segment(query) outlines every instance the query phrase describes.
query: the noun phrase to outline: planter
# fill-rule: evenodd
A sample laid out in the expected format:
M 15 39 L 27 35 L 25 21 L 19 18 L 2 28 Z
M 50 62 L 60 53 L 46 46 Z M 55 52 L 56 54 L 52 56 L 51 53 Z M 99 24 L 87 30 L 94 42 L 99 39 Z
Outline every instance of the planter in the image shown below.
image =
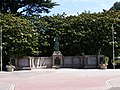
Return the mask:
M 101 69 L 107 69 L 107 65 L 103 64 L 101 65 Z
M 14 71 L 15 67 L 16 66 L 10 65 L 6 65 L 7 71 L 11 72 Z
M 7 68 L 7 71 L 10 72 L 14 71 L 14 68 Z

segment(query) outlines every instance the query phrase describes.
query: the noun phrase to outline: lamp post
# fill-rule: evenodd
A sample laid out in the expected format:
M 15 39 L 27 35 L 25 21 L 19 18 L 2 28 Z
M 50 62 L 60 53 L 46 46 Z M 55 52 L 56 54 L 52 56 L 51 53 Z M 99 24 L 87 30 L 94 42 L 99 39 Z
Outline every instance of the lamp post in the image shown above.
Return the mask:
M 114 26 L 113 25 L 115 24 L 112 24 L 112 28 L 111 26 L 112 32 L 112 41 L 113 53 L 113 69 L 115 69 L 115 53 L 114 42 L 115 44 L 114 35 Z
M 2 25 L 0 28 L 0 61 L 1 73 L 2 71 Z

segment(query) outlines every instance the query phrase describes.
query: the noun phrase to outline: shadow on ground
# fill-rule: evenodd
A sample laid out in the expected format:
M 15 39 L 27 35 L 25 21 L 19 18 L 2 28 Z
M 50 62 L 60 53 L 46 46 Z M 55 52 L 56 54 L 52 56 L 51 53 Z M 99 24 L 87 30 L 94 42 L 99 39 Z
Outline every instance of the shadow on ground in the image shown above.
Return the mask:
M 107 90 L 120 90 L 120 87 L 113 87 L 111 88 Z

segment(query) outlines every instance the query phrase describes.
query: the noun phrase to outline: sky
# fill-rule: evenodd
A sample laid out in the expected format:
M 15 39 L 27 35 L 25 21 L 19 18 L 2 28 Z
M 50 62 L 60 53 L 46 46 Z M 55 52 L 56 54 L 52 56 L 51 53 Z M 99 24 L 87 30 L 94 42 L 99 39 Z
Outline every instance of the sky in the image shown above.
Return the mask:
M 52 2 L 58 2 L 56 3 L 61 5 L 57 6 L 56 6 L 52 9 L 49 10 L 52 11 L 48 14 L 42 14 L 45 15 L 53 15 L 53 14 L 57 15 L 58 13 L 61 14 L 64 12 L 68 15 L 77 15 L 77 13 L 81 14 L 82 12 L 89 11 L 92 13 L 97 12 L 95 13 L 101 12 L 104 10 L 102 9 L 108 10 L 112 7 L 115 2 L 120 2 L 120 0 L 52 0 Z

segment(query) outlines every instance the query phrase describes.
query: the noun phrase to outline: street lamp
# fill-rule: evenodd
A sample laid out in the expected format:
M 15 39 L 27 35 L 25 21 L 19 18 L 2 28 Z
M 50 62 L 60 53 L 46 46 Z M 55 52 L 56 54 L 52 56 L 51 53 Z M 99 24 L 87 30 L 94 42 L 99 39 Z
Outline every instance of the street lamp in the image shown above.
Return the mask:
M 0 61 L 1 73 L 2 71 L 2 25 L 0 28 Z
M 114 35 L 114 26 L 113 25 L 115 24 L 112 24 L 112 28 L 111 26 L 112 32 L 112 38 L 113 50 L 113 69 L 115 69 L 115 53 L 114 42 L 115 44 Z

